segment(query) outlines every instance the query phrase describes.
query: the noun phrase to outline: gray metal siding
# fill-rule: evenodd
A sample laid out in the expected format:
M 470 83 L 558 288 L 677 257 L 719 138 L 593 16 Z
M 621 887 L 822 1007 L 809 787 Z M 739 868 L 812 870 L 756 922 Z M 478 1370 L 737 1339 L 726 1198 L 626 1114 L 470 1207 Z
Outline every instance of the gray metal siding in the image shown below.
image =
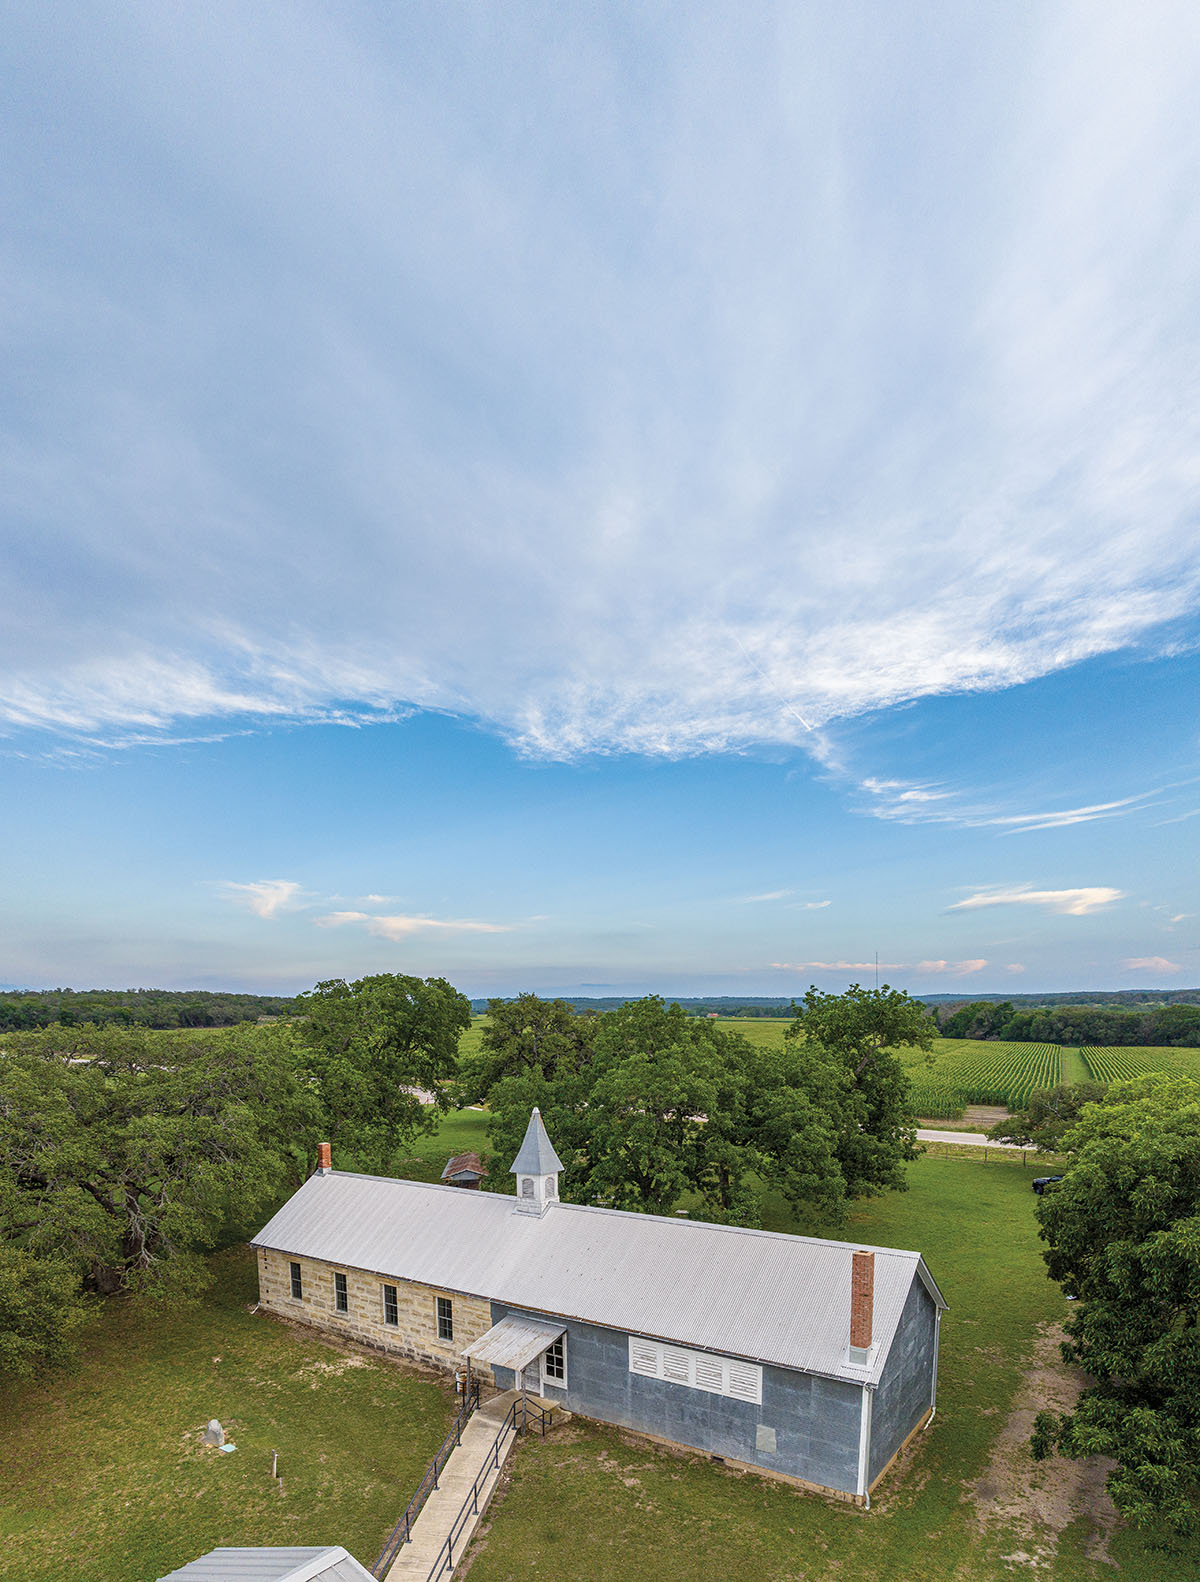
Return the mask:
M 875 1479 L 930 1407 L 934 1376 L 937 1308 L 919 1278 L 914 1278 L 897 1327 L 873 1404 L 869 1458 L 869 1483 Z
M 567 1409 L 599 1421 L 654 1435 L 695 1450 L 755 1465 L 845 1493 L 856 1492 L 862 1389 L 857 1385 L 769 1365 L 763 1367 L 761 1406 L 629 1372 L 628 1333 L 576 1321 L 567 1322 L 567 1387 L 536 1385 L 546 1400 L 560 1400 Z M 760 1452 L 756 1443 L 759 1424 L 776 1429 L 776 1453 Z M 493 1301 L 493 1322 L 518 1311 Z M 497 1371 L 497 1384 L 511 1388 L 515 1381 Z

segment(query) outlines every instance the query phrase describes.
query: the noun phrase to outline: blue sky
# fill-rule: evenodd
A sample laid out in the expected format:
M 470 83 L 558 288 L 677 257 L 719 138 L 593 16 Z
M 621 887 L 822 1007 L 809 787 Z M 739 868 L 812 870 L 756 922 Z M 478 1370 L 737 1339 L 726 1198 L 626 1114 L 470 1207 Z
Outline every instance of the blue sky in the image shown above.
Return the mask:
M 956 7 L 211 5 L 192 11 L 130 3 L 13 9 L 5 27 L 2 425 L 4 622 L 0 632 L 0 791 L 6 811 L 0 982 L 294 987 L 381 969 L 445 974 L 472 994 L 521 990 L 786 993 L 880 975 L 921 992 L 1199 983 L 1200 305 L 1197 301 L 1200 17 L 1190 5 Z

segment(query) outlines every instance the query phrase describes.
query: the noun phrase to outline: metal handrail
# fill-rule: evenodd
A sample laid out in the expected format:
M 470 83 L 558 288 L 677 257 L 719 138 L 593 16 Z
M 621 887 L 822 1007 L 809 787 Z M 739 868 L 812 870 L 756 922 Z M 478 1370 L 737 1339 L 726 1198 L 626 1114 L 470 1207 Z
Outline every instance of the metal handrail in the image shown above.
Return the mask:
M 430 1493 L 438 1488 L 438 1478 L 453 1451 L 461 1442 L 462 1431 L 472 1412 L 479 1405 L 480 1387 L 477 1382 L 472 1384 L 442 1445 L 427 1467 L 416 1492 L 387 1540 L 371 1571 L 372 1577 L 381 1578 L 392 1563 L 403 1544 L 411 1541 L 411 1528 Z
M 523 1397 L 513 1401 L 489 1450 L 484 1459 L 483 1465 L 451 1526 L 446 1540 L 426 1578 L 426 1582 L 436 1582 L 450 1571 L 452 1575 L 454 1563 L 453 1546 L 465 1525 L 469 1514 L 473 1516 L 478 1514 L 478 1498 L 483 1485 L 492 1472 L 499 1469 L 500 1448 L 510 1430 L 515 1434 L 517 1430 L 517 1416 L 521 1415 L 521 1429 L 527 1428 L 530 1414 L 536 1414 L 543 1439 L 548 1427 L 552 1425 L 552 1412 L 530 1404 Z

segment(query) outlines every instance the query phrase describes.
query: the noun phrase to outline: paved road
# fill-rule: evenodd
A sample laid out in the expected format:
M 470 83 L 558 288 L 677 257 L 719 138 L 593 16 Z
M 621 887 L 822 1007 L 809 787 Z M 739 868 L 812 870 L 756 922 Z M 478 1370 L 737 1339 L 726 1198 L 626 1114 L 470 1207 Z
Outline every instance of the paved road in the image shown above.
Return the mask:
M 918 1140 L 955 1144 L 1021 1151 L 1019 1145 L 993 1141 L 981 1133 L 941 1130 L 917 1129 Z

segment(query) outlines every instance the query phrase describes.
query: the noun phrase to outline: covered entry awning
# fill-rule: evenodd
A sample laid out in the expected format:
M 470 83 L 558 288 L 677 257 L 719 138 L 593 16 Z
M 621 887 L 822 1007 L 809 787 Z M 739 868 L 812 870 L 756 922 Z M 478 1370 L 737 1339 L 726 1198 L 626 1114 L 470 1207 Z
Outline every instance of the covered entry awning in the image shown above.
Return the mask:
M 477 1363 L 520 1371 L 546 1351 L 551 1344 L 565 1334 L 565 1326 L 518 1317 L 506 1317 L 464 1349 L 460 1355 Z

